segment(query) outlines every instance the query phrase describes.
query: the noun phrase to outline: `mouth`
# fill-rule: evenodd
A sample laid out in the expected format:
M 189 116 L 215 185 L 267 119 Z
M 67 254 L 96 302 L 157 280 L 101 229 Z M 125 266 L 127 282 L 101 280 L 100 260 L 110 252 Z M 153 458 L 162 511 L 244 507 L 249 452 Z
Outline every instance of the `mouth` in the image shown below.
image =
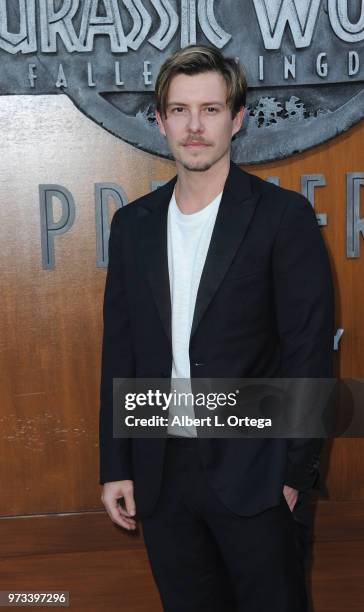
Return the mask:
M 211 146 L 206 143 L 201 142 L 197 141 L 190 141 L 192 142 L 185 143 L 183 146 L 186 148 L 194 148 L 192 149 L 199 148 L 204 148 L 209 146 Z

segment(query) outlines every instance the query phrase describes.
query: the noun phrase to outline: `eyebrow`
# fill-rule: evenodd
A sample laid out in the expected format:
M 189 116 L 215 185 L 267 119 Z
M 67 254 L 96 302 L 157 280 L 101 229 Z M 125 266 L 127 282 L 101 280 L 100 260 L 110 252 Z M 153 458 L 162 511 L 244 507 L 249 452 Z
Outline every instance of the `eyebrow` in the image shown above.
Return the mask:
M 212 105 L 222 106 L 222 107 L 226 105 L 226 102 L 225 104 L 219 101 L 213 101 L 209 102 L 204 102 L 200 105 L 205 106 L 214 106 Z M 167 104 L 167 108 L 168 108 L 172 106 L 177 106 L 184 107 L 188 106 L 188 104 L 179 102 L 170 102 Z

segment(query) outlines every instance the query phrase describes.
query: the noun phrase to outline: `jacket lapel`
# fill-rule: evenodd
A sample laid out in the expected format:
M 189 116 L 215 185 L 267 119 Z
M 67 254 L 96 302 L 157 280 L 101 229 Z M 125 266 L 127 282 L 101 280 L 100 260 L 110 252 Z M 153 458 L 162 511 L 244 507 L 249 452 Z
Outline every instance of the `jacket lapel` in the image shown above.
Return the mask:
M 235 254 L 245 235 L 254 212 L 259 196 L 252 193 L 249 174 L 243 172 L 231 161 L 230 171 L 224 189 L 210 243 L 198 290 L 191 332 L 191 338 L 195 333 L 204 314 L 229 268 Z
M 138 236 L 140 243 L 142 260 L 149 282 L 155 303 L 161 319 L 164 330 L 171 343 L 171 306 L 168 262 L 167 239 L 167 219 L 169 203 L 172 196 L 175 183 L 177 177 L 173 177 L 169 182 L 155 192 L 155 198 L 153 193 L 147 204 L 139 207 L 138 214 L 138 223 L 139 231 Z

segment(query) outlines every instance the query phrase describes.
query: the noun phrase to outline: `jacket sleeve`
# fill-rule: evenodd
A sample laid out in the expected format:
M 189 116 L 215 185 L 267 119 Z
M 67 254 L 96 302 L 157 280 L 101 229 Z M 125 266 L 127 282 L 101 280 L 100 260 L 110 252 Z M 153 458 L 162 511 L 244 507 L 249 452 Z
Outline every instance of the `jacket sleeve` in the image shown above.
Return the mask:
M 113 438 L 113 378 L 133 378 L 135 374 L 135 364 L 132 343 L 132 331 L 128 308 L 124 270 L 122 236 L 122 224 L 127 221 L 127 216 L 123 217 L 124 209 L 119 209 L 114 215 L 111 225 L 109 244 L 109 261 L 105 288 L 103 310 L 103 334 L 99 422 L 100 484 L 107 482 L 128 479 L 132 479 L 131 452 L 131 443 L 129 439 Z
M 334 299 L 333 285 L 328 255 L 324 243 L 312 206 L 306 198 L 292 192 L 284 212 L 276 238 L 273 251 L 273 272 L 276 314 L 280 346 L 280 377 L 285 378 L 329 378 L 333 376 Z M 314 487 L 319 475 L 319 459 L 324 440 L 317 438 L 289 438 L 287 442 L 288 455 L 285 484 L 302 491 Z

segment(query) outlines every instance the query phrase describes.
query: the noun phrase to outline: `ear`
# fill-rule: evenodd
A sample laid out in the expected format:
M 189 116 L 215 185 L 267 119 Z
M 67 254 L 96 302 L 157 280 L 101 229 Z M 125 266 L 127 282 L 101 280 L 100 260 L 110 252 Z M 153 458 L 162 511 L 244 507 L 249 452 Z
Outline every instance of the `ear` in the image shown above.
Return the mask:
M 166 136 L 165 128 L 164 127 L 162 118 L 159 112 L 159 111 L 155 110 L 155 115 L 160 132 L 163 136 Z
M 241 108 L 234 118 L 233 121 L 233 127 L 232 136 L 234 136 L 241 128 L 242 124 L 246 111 L 246 107 L 241 107 Z

